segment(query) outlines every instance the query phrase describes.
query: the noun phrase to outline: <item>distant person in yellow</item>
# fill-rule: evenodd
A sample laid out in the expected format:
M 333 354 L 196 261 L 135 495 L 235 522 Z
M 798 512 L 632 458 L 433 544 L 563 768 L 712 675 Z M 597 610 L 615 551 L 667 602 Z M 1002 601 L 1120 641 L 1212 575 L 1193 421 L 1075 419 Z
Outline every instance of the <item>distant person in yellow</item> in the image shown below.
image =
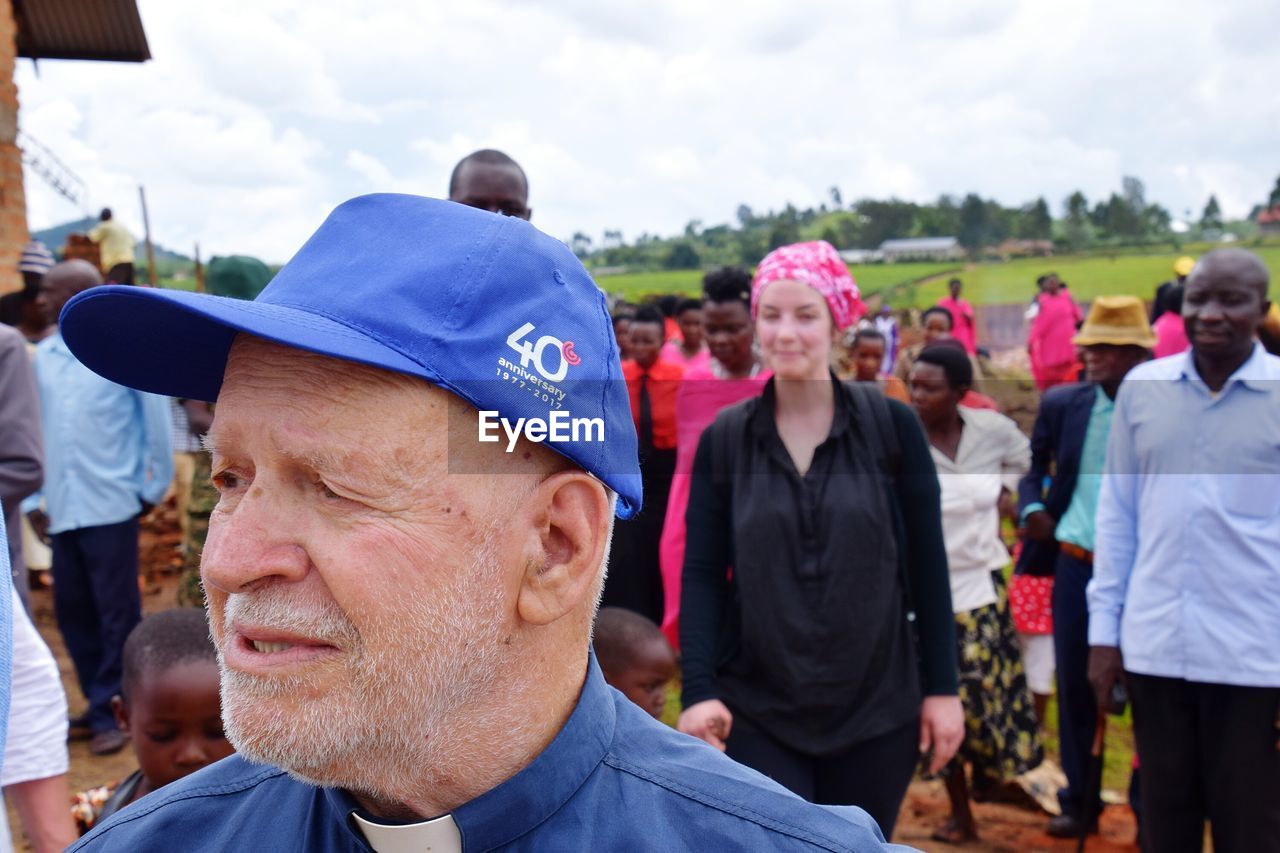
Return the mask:
M 113 218 L 112 211 L 105 207 L 100 214 L 100 224 L 88 232 L 88 238 L 100 247 L 100 265 L 106 283 L 134 285 L 134 270 L 135 238 L 123 225 Z

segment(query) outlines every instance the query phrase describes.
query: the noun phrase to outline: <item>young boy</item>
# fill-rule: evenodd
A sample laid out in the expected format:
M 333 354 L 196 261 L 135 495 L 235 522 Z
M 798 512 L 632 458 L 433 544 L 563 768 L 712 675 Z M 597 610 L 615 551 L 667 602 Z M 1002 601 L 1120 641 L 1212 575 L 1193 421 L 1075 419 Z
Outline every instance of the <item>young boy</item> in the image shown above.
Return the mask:
M 113 698 L 113 707 L 119 729 L 130 736 L 140 769 L 113 787 L 105 786 L 78 794 L 72 811 L 82 832 L 144 796 L 231 754 L 234 750 L 224 735 L 220 712 L 219 672 L 204 609 L 181 608 L 157 613 L 145 618 L 130 634 L 124 645 L 122 695 Z
M 656 623 L 641 615 L 619 607 L 604 607 L 597 614 L 593 636 L 593 646 L 606 681 L 655 718 L 660 720 L 666 703 L 666 688 L 678 671 L 674 654 Z
M 852 378 L 856 381 L 877 383 L 885 395 L 904 402 L 909 402 L 909 394 L 904 383 L 895 376 L 887 376 L 881 373 L 887 345 L 886 337 L 879 331 L 871 327 L 863 327 L 856 332 L 849 346 L 849 358 L 852 362 L 851 368 Z

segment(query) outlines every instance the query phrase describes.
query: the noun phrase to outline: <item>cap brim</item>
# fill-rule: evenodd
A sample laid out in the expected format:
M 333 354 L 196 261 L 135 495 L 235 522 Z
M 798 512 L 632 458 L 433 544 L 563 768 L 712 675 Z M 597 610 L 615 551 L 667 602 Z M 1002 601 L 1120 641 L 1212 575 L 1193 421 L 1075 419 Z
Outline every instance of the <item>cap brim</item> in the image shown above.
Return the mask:
M 247 301 L 190 292 L 109 285 L 89 289 L 69 301 L 60 316 L 59 331 L 78 359 L 96 373 L 116 383 L 166 396 L 212 401 L 218 396 L 230 348 L 237 334 L 245 333 L 295 348 L 417 376 L 441 384 L 435 372 L 368 335 L 322 315 L 282 305 Z

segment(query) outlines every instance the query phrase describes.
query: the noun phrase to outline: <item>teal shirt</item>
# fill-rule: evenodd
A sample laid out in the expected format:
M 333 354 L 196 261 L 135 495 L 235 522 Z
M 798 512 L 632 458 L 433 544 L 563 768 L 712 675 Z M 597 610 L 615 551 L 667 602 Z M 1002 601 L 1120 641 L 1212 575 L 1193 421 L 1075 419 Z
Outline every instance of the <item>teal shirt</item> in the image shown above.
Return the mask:
M 1077 483 L 1068 508 L 1058 523 L 1055 534 L 1057 541 L 1070 543 L 1088 551 L 1093 551 L 1095 542 L 1095 520 L 1109 436 L 1115 404 L 1098 385 L 1095 391 L 1095 401 L 1091 411 L 1082 448 Z

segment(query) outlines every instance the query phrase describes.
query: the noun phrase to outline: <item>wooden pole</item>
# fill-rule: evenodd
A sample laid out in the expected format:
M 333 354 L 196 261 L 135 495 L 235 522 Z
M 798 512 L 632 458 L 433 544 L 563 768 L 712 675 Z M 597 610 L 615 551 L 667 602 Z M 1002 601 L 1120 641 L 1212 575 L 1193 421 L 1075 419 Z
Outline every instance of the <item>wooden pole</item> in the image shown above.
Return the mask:
M 143 217 L 148 270 L 148 282 L 150 287 L 155 287 L 157 282 L 154 255 L 154 249 L 152 241 L 144 186 L 139 185 L 139 191 Z
M 205 293 L 205 288 L 204 269 L 201 261 L 199 244 L 196 241 L 194 251 L 194 262 L 195 286 L 196 292 Z

